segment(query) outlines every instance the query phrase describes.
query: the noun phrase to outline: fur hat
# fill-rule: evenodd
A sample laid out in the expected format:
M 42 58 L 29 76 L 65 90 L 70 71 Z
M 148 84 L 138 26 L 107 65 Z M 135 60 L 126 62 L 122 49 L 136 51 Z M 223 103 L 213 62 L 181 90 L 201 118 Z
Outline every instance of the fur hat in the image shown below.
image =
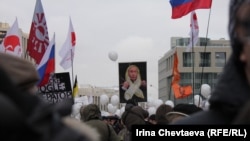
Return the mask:
M 39 79 L 39 75 L 34 65 L 30 62 L 24 59 L 17 57 L 16 56 L 3 53 L 0 53 L 0 68 L 5 71 L 13 83 L 23 90 L 25 90 L 26 91 L 34 86 L 35 86 Z

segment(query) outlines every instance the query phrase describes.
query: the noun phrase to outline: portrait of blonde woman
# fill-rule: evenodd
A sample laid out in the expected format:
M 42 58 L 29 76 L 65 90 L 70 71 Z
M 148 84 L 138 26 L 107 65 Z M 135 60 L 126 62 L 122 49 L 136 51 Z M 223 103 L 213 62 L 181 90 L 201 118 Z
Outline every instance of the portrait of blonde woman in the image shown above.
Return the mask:
M 146 62 L 136 62 L 134 63 L 120 63 L 119 71 L 120 75 L 120 101 L 121 103 L 125 103 L 127 100 L 132 99 L 137 102 L 146 102 L 147 100 L 147 90 L 146 71 Z

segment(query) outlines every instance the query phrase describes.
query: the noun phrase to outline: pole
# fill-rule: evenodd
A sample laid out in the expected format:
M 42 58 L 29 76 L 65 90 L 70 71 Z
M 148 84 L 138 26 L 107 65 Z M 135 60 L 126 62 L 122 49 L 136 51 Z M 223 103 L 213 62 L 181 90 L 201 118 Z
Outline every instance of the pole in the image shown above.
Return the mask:
M 206 35 L 206 40 L 205 44 L 204 53 L 206 52 L 207 43 L 208 41 L 207 40 L 209 27 L 211 12 L 211 8 L 209 11 L 209 15 L 207 28 Z M 201 86 L 203 82 L 203 77 L 204 67 L 205 57 L 205 53 L 203 57 L 202 60 L 203 58 L 202 67 L 201 80 L 200 85 L 201 83 L 200 87 Z M 199 105 L 200 103 L 200 98 L 199 100 Z M 200 92 L 201 94 L 201 90 L 200 88 Z
M 195 63 L 194 56 L 194 50 L 193 37 L 193 31 L 192 33 L 192 77 L 193 79 L 192 84 L 193 88 L 192 86 L 193 96 L 193 105 L 194 103 L 195 89 L 195 84 L 194 86 L 195 82 L 194 84 L 195 79 L 194 74 L 195 76 L 194 69 L 194 61 Z M 192 26 L 193 26 L 193 25 L 192 24 Z
M 74 77 L 73 64 L 74 55 L 72 50 L 74 49 L 72 47 L 70 51 L 71 51 L 71 61 L 72 75 L 72 87 L 73 89 L 74 81 Z

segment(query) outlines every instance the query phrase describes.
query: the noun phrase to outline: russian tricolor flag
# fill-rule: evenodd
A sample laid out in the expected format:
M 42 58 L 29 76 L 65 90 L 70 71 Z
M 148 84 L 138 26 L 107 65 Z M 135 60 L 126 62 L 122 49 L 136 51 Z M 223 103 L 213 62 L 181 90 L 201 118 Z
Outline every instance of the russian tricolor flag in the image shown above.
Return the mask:
M 54 73 L 55 69 L 55 36 L 54 34 L 53 38 L 50 43 L 46 50 L 44 55 L 40 63 L 37 68 L 40 78 L 39 83 L 38 81 L 38 86 L 43 86 L 47 84 L 49 80 L 51 75 Z
M 181 17 L 186 15 L 192 11 L 196 10 L 197 9 L 210 9 L 212 4 L 212 0 L 170 0 L 170 3 L 172 7 L 172 19 L 174 19 L 181 18 Z

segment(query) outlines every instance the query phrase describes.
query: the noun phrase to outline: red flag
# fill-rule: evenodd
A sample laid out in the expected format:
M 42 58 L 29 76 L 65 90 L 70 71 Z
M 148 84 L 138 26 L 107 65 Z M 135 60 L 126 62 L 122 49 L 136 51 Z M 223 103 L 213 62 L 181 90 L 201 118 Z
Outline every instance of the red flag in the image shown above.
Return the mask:
M 42 5 L 41 0 L 37 0 L 34 12 L 33 19 L 30 30 L 29 38 L 28 43 L 27 50 L 29 54 L 35 61 L 38 66 L 49 44 L 49 39 L 47 26 L 44 11 Z
M 69 29 L 68 34 L 66 40 L 63 45 L 59 53 L 59 54 L 62 59 L 60 63 L 60 64 L 65 70 L 71 67 L 72 67 L 72 65 L 74 58 L 75 47 L 76 41 L 76 37 L 71 20 L 70 18 Z
M 178 68 L 178 60 L 177 51 L 175 51 L 174 56 L 173 74 L 172 84 L 171 84 L 175 97 L 175 98 L 180 99 L 180 98 L 184 98 L 192 94 L 192 86 L 180 86 L 179 84 L 180 78 L 180 74 Z
M 22 56 L 23 48 L 22 50 L 21 40 L 19 32 L 19 28 L 17 18 L 11 27 L 7 32 L 5 38 L 4 38 L 2 43 L 1 46 L 0 51 L 5 53 L 20 57 Z
M 182 18 L 180 17 L 187 15 L 188 13 L 197 9 L 210 9 L 212 4 L 212 0 L 170 0 L 170 3 L 172 7 L 172 19 Z
M 199 37 L 199 28 L 197 16 L 195 11 L 192 11 L 191 16 L 191 22 L 190 26 L 191 30 L 189 34 L 190 34 L 190 41 L 188 46 L 187 47 L 186 51 L 190 52 L 192 47 L 196 45 L 198 41 Z

